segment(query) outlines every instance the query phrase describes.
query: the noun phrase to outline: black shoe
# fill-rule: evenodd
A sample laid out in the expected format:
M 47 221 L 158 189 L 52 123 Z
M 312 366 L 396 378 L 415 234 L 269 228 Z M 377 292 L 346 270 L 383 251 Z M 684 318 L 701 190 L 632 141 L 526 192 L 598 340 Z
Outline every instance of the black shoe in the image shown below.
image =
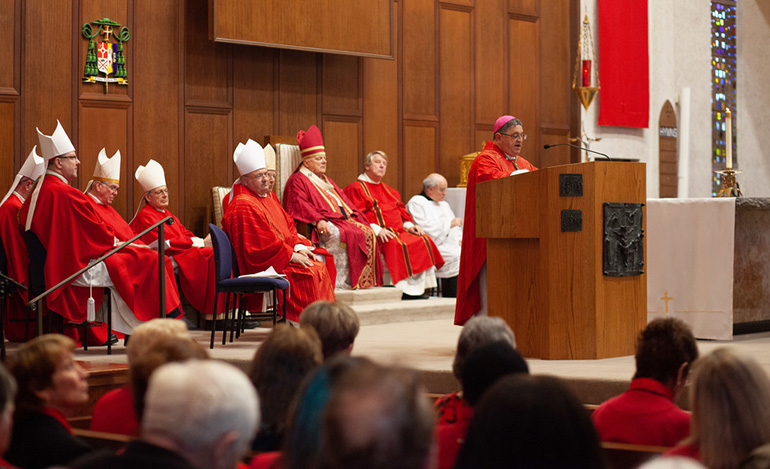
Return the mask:
M 247 330 L 257 328 L 260 326 L 260 321 L 253 319 L 245 319 L 243 322 L 243 327 Z M 216 323 L 217 331 L 223 331 L 225 327 L 225 320 L 217 320 Z M 212 326 L 212 320 L 207 320 L 204 325 L 204 329 L 210 331 Z M 231 320 L 231 325 L 233 320 Z
M 429 296 L 426 292 L 421 295 L 415 296 L 402 293 L 402 300 L 420 300 L 427 299 L 430 297 Z
M 109 339 L 104 342 L 101 346 L 114 345 L 118 343 L 118 339 L 116 335 L 113 333 L 111 333 Z

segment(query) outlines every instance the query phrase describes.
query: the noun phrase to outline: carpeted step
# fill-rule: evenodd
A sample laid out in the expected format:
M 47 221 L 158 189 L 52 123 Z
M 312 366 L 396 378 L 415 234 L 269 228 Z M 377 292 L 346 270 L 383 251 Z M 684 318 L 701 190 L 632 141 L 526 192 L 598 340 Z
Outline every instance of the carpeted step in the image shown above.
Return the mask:
M 358 315 L 362 326 L 366 326 L 380 324 L 435 320 L 445 319 L 451 321 L 454 316 L 455 304 L 455 298 L 443 298 L 433 297 L 423 300 L 401 300 L 399 290 L 399 299 L 395 301 L 373 303 L 355 304 L 351 305 Z
M 393 287 L 377 287 L 360 290 L 335 290 L 335 293 L 337 301 L 351 306 L 357 305 L 379 303 L 384 303 L 400 301 L 402 293 L 400 289 Z

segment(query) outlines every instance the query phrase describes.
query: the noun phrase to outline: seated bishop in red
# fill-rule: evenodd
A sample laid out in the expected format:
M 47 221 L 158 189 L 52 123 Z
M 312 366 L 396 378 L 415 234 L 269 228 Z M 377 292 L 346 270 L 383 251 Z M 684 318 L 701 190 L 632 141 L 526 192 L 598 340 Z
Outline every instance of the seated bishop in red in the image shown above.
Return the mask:
M 169 191 L 166 183 L 164 170 L 160 164 L 151 159 L 145 167 L 140 165 L 135 174 L 136 179 L 145 191 L 142 202 L 144 206 L 139 210 L 129 225 L 137 234 L 170 215 L 175 223 L 164 227 L 164 239 L 171 245 L 164 252 L 173 258 L 177 265 L 182 292 L 192 306 L 198 311 L 204 314 L 213 314 L 215 299 L 215 263 L 213 250 L 209 238 L 203 239 L 196 236 L 182 224 L 180 220 L 168 210 L 169 200 Z M 148 244 L 158 240 L 158 230 L 153 230 L 140 239 Z M 224 302 L 219 301 L 218 313 L 222 312 Z
M 43 157 L 38 156 L 35 147 L 30 153 L 16 176 L 10 189 L 0 204 L 0 239 L 7 264 L 0 267 L 1 272 L 27 287 L 29 258 L 21 227 L 18 222 L 18 214 L 23 202 L 30 194 L 37 178 L 41 176 L 45 170 Z M 34 337 L 37 331 L 34 322 L 20 322 L 33 314 L 25 308 L 28 300 L 27 290 L 10 285 L 7 289 L 9 296 L 3 325 L 6 338 L 10 341 L 19 341 Z M 25 324 L 27 329 L 25 335 Z
M 270 186 L 262 148 L 251 139 L 244 145 L 240 145 L 233 156 L 241 176 L 233 186 L 233 197 L 222 219 L 223 230 L 228 234 L 235 251 L 241 274 L 260 272 L 272 267 L 279 273 L 285 275 L 290 284 L 287 302 L 287 319 L 297 322 L 304 307 L 317 300 L 335 301 L 334 284 L 324 264 L 316 260 L 308 248 L 309 242 L 298 235 L 292 218 L 278 205 L 262 199 L 267 199 Z
M 387 268 L 394 284 L 401 289 L 406 297 L 419 297 L 424 294 L 425 290 L 436 286 L 435 271 L 444 265 L 444 260 L 435 244 L 412 219 L 405 206 L 398 191 L 383 182 L 387 166 L 387 157 L 384 152 L 376 151 L 368 154 L 365 160 L 365 173 L 361 174 L 358 180 L 345 187 L 345 194 L 356 208 L 366 215 L 383 251 Z
M 118 193 L 120 184 L 121 155 L 119 149 L 111 158 L 107 157 L 104 147 L 99 153 L 93 176 L 84 191 L 92 205 L 94 210 L 104 222 L 108 226 L 113 229 L 119 242 L 125 242 L 134 236 L 134 232 L 120 214 L 112 207 L 115 197 Z M 146 243 L 137 242 L 138 246 Z M 173 278 L 173 269 L 171 274 Z
M 476 213 L 475 187 L 476 183 L 509 176 L 518 171 L 535 171 L 536 167 L 520 156 L 522 145 L 526 137 L 520 120 L 512 116 L 501 116 L 496 121 L 494 128 L 494 142 L 488 141 L 483 149 L 475 159 L 469 172 L 467 187 L 461 252 L 460 269 L 458 279 L 455 324 L 462 325 L 476 313 L 486 314 L 486 239 L 476 237 Z
M 76 180 L 79 163 L 74 147 L 59 123 L 55 132 L 50 137 L 38 131 L 39 145 L 47 166 L 47 172 L 20 210 L 19 220 L 26 230 L 32 231 L 38 238 L 47 252 L 45 267 L 45 287 L 50 288 L 107 252 L 118 243 L 115 231 L 104 222 L 94 210 L 88 196 L 68 184 Z M 88 284 L 97 287 L 111 287 L 113 300 L 112 305 L 113 329 L 127 334 L 140 322 L 159 317 L 159 285 L 157 253 L 145 248 L 129 246 L 90 270 L 87 278 L 80 277 L 70 284 L 51 293 L 46 300 L 48 309 L 62 315 L 65 319 L 77 322 L 86 320 L 86 307 L 89 293 Z M 173 277 L 169 278 L 166 274 L 165 314 L 173 312 L 177 315 L 180 303 Z
M 284 205 L 288 213 L 298 222 L 307 223 L 314 226 L 313 240 L 318 242 L 333 254 L 337 272 L 335 287 L 339 289 L 362 289 L 382 285 L 382 264 L 376 237 L 365 215 L 356 209 L 332 179 L 326 175 L 327 157 L 321 133 L 317 126 L 311 125 L 307 132 L 300 130 L 297 135 L 302 161 L 287 181 L 284 193 Z

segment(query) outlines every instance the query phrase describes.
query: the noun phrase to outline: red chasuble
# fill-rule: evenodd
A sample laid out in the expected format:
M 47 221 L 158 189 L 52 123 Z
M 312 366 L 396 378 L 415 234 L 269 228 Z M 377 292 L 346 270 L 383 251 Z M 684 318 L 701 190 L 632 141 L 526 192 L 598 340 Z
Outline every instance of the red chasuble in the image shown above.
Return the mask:
M 104 223 L 94 210 L 88 196 L 67 184 L 58 177 L 48 174 L 39 193 L 31 230 L 36 234 L 47 251 L 47 257 L 45 265 L 46 288 L 53 286 L 111 249 L 115 241 L 115 231 Z M 128 247 L 104 261 L 115 288 L 137 318 L 144 321 L 159 317 L 158 310 L 158 257 L 156 252 L 145 248 Z M 48 308 L 73 321 L 84 321 L 86 317 L 86 302 L 89 288 L 68 286 L 55 291 L 47 297 Z M 166 313 L 178 308 L 180 304 L 174 278 L 166 267 Z M 29 208 L 29 198 L 20 209 L 19 222 L 25 224 Z
M 258 196 L 240 184 L 234 186 L 234 196 L 222 220 L 223 229 L 231 239 L 236 255 L 241 273 L 255 273 L 265 270 L 271 266 L 278 272 L 286 275 L 291 287 L 287 302 L 287 319 L 298 322 L 300 314 L 305 307 L 316 300 L 335 301 L 334 284 L 323 264 L 314 260 L 310 267 L 289 263 L 294 251 L 293 246 L 304 243 L 297 233 L 293 222 L 286 212 L 279 207 L 271 208 L 257 200 Z
M 91 196 L 87 194 L 86 195 L 93 207 L 94 210 L 106 225 L 112 228 L 119 241 L 126 241 L 136 235 L 128 224 L 112 206 L 100 203 Z M 142 244 L 140 241 L 136 244 Z
M 402 201 L 399 192 L 384 183 L 375 184 L 358 180 L 345 187 L 345 194 L 351 201 L 355 207 L 366 215 L 370 223 L 374 223 L 385 229 L 389 229 L 397 235 L 386 243 L 380 245 L 384 252 L 385 260 L 391 275 L 394 284 L 406 278 L 421 273 L 434 265 L 438 270 L 443 266 L 444 260 L 433 241 L 427 236 L 419 236 L 406 232 L 403 225 L 404 221 L 413 222 Z
M 22 227 L 18 224 L 18 214 L 23 201 L 15 192 L 0 207 L 0 237 L 7 260 L 7 270 L 6 274 L 20 283 L 27 285 L 29 259 L 26 244 L 23 237 Z M 27 291 L 9 287 L 11 294 L 7 304 L 8 308 L 6 312 L 4 326 L 5 336 L 10 341 L 23 341 L 25 336 L 24 323 L 18 322 L 10 322 L 9 319 L 23 319 L 28 317 L 33 313 L 26 311 Z M 34 322 L 28 324 L 29 330 L 29 337 L 33 338 L 37 333 Z
M 312 224 L 320 220 L 325 220 L 335 225 L 340 230 L 340 242 L 346 244 L 349 264 L 351 285 L 354 290 L 382 285 L 382 266 L 379 260 L 378 244 L 365 215 L 357 210 L 341 189 L 327 176 L 326 181 L 331 184 L 346 208 L 343 214 L 339 204 L 318 187 L 306 176 L 297 170 L 288 178 L 284 191 L 284 201 L 286 210 L 296 221 Z M 313 241 L 318 242 L 317 233 L 313 231 Z
M 479 274 L 486 260 L 486 240 L 482 238 L 476 238 L 475 193 L 475 183 L 509 176 L 514 171 L 518 169 L 537 170 L 537 168 L 521 157 L 517 157 L 515 162 L 508 160 L 503 152 L 492 142 L 488 141 L 482 151 L 475 159 L 469 172 L 466 197 L 460 268 L 458 279 L 455 324 L 462 325 L 481 309 Z
M 177 263 L 180 282 L 183 294 L 195 309 L 205 314 L 212 314 L 214 309 L 215 293 L 215 261 L 212 247 L 194 247 L 192 239 L 195 235 L 190 231 L 168 210 L 160 211 L 146 204 L 137 214 L 131 222 L 130 226 L 135 233 L 139 233 L 155 223 L 168 216 L 172 217 L 174 221 L 173 225 L 165 225 L 164 232 L 164 237 L 169 243 L 171 247 L 166 249 L 166 254 L 172 256 Z M 158 239 L 157 230 L 153 230 L 140 239 L 149 244 Z M 224 309 L 224 302 L 220 301 L 218 307 L 218 314 Z

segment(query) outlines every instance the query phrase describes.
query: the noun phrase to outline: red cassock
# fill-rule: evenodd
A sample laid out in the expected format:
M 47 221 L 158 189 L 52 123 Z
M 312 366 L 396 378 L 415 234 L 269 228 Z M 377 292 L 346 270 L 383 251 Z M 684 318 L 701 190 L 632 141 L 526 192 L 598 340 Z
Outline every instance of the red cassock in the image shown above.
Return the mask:
M 104 223 L 94 210 L 89 197 L 66 183 L 57 176 L 48 174 L 39 193 L 31 228 L 48 252 L 45 265 L 46 289 L 56 284 L 114 247 L 115 231 Z M 115 288 L 137 318 L 144 321 L 159 317 L 158 308 L 159 301 L 158 256 L 156 252 L 145 248 L 130 246 L 107 259 L 105 263 Z M 46 298 L 48 308 L 73 321 L 82 321 L 86 319 L 86 303 L 89 288 L 68 286 L 55 291 Z M 179 307 L 180 303 L 173 275 L 169 275 L 169 262 L 167 262 L 165 281 L 166 314 Z M 25 224 L 29 208 L 29 197 L 20 210 L 19 219 L 21 225 Z
M 215 291 L 215 261 L 212 247 L 194 247 L 192 239 L 195 235 L 190 231 L 168 210 L 160 211 L 146 204 L 137 214 L 130 225 L 134 232 L 138 233 L 168 216 L 172 217 L 175 222 L 171 225 L 165 225 L 163 238 L 169 242 L 171 248 L 166 248 L 166 254 L 172 256 L 177 263 L 180 282 L 183 294 L 195 309 L 205 314 L 212 314 L 214 309 Z M 158 239 L 157 230 L 153 230 L 140 239 L 149 244 Z M 218 313 L 222 312 L 224 308 L 223 301 L 218 304 Z
M 18 214 L 22 204 L 21 198 L 14 192 L 0 207 L 0 237 L 7 260 L 7 270 L 6 274 L 23 285 L 27 285 L 29 263 L 27 249 L 23 236 L 22 228 L 18 222 Z M 8 300 L 4 326 L 5 336 L 10 341 L 21 341 L 25 339 L 24 323 L 18 322 L 10 322 L 10 319 L 20 320 L 28 317 L 32 313 L 27 311 L 26 304 L 28 300 L 27 291 L 9 287 L 11 294 Z M 34 323 L 28 324 L 30 338 L 35 337 L 37 332 Z
M 482 238 L 476 238 L 476 218 L 475 187 L 476 183 L 509 176 L 514 171 L 518 169 L 537 170 L 537 168 L 521 157 L 517 157 L 516 163 L 508 160 L 503 152 L 492 142 L 488 141 L 483 149 L 475 159 L 469 172 L 466 194 L 465 213 L 463 225 L 463 235 L 460 268 L 458 279 L 455 324 L 462 325 L 481 309 L 479 274 L 486 260 L 486 240 Z
M 351 285 L 354 290 L 382 285 L 382 266 L 379 260 L 379 251 L 376 239 L 368 225 L 368 221 L 365 215 L 356 209 L 344 193 L 331 178 L 326 177 L 326 181 L 331 184 L 342 202 L 345 213 L 340 209 L 339 204 L 319 188 L 315 186 L 309 178 L 297 170 L 288 178 L 284 191 L 285 210 L 297 221 L 304 223 L 314 223 L 320 220 L 325 220 L 335 225 L 340 230 L 340 242 L 346 243 L 349 265 Z M 312 232 L 313 241 L 318 242 L 317 233 Z
M 439 269 L 443 266 L 444 260 L 433 241 L 427 235 L 419 236 L 406 232 L 403 225 L 406 221 L 414 223 L 401 199 L 400 194 L 396 190 L 384 183 L 375 184 L 358 180 L 345 187 L 345 194 L 356 208 L 365 214 L 370 223 L 376 224 L 384 229 L 390 229 L 397 236 L 380 245 L 384 252 L 385 260 L 391 275 L 394 284 L 406 278 L 420 273 L 434 266 Z
M 334 284 L 323 264 L 313 259 L 310 267 L 289 263 L 296 244 L 306 244 L 298 235 L 293 220 L 279 205 L 272 207 L 260 202 L 257 195 L 239 183 L 234 186 L 234 195 L 222 220 L 222 227 L 232 241 L 241 273 L 256 273 L 267 269 L 272 266 L 278 273 L 285 274 L 291 286 L 287 301 L 287 319 L 298 322 L 300 314 L 305 307 L 316 300 L 335 301 Z

